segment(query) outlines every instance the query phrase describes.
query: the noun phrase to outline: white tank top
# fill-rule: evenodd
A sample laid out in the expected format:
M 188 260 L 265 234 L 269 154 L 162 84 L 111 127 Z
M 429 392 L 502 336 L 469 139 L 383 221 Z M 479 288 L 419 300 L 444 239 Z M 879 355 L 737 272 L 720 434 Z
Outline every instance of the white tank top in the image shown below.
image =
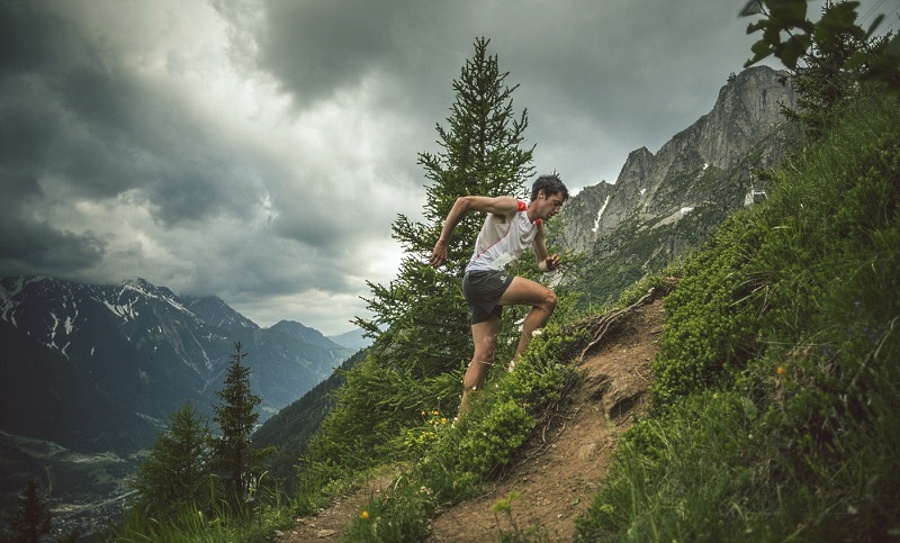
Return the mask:
M 519 201 L 518 210 L 508 222 L 497 216 L 489 213 L 477 238 L 474 253 L 466 268 L 466 272 L 502 270 L 518 259 L 525 250 L 529 248 L 538 231 L 539 219 L 533 223 L 527 217 L 527 206 L 524 201 Z

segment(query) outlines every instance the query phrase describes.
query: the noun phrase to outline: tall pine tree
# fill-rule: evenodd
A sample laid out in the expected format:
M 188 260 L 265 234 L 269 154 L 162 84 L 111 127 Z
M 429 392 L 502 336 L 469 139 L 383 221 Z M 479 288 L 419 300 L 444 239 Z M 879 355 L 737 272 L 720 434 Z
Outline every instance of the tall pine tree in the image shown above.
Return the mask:
M 471 331 L 461 285 L 465 266 L 484 218 L 473 214 L 458 225 L 450 243 L 446 265 L 435 271 L 428 263 L 446 215 L 458 197 L 465 195 L 523 195 L 525 182 L 532 174 L 532 148 L 523 147 L 528 112 L 514 113 L 512 94 L 517 87 L 504 84 L 509 72 L 500 72 L 497 56 L 488 55 L 489 40 L 481 38 L 475 41 L 475 55 L 464 63 L 459 78 L 453 81 L 456 98 L 445 126 L 437 125 L 441 151 L 435 154 L 424 152 L 418 156 L 429 181 L 423 224 L 400 214 L 393 225 L 393 236 L 405 250 L 397 278 L 387 286 L 369 283 L 373 296 L 367 300 L 373 319 L 354 319 L 375 340 L 365 361 L 347 373 L 347 381 L 338 393 L 337 404 L 310 443 L 307 461 L 326 477 L 374 464 L 391 452 L 391 442 L 403 428 L 420 422 L 422 410 L 439 409 L 449 414 L 457 411 L 461 392 L 463 369 L 471 357 Z M 516 317 L 512 312 L 504 325 L 512 328 Z M 319 477 L 310 469 L 308 477 Z
M 471 356 L 471 332 L 461 284 L 465 265 L 484 217 L 473 214 L 458 225 L 450 242 L 448 263 L 437 271 L 428 262 L 446 215 L 458 197 L 466 195 L 522 195 L 525 180 L 532 176 L 532 148 L 523 147 L 528 112 L 514 113 L 512 94 L 517 87 L 504 84 L 509 73 L 500 71 L 497 56 L 488 55 L 488 39 L 476 39 L 474 56 L 465 62 L 459 78 L 452 83 L 457 95 L 446 126 L 437 125 L 441 151 L 435 154 L 423 152 L 418 157 L 429 181 L 423 222 L 416 222 L 401 214 L 393 225 L 393 236 L 405 250 L 397 278 L 387 286 L 368 283 L 373 293 L 367 304 L 375 316 L 370 320 L 359 318 L 354 321 L 375 338 L 365 361 L 348 373 L 346 383 L 339 392 L 338 403 L 310 444 L 310 460 L 321 466 L 330 465 L 353 469 L 377 461 L 380 452 L 388 452 L 391 439 L 404 427 L 419 422 L 421 410 L 437 408 L 454 414 L 458 406 L 463 369 Z
M 219 427 L 220 433 L 212 439 L 212 458 L 214 467 L 225 482 L 227 500 L 239 509 L 248 497 L 251 485 L 262 458 L 270 452 L 251 449 L 251 436 L 259 415 L 253 410 L 262 400 L 251 392 L 249 380 L 250 368 L 242 363 L 247 354 L 242 352 L 242 345 L 239 341 L 235 346 L 235 353 L 231 358 L 223 390 L 215 392 L 222 402 L 213 408 L 215 412 L 214 419 Z
M 456 228 L 449 247 L 447 264 L 436 271 L 428 263 L 445 217 L 458 197 L 466 195 L 501 196 L 523 194 L 525 181 L 533 174 L 532 159 L 533 147 L 523 148 L 524 132 L 528 124 L 526 109 L 517 115 L 513 107 L 512 93 L 519 85 L 508 87 L 505 82 L 509 72 L 500 72 L 497 56 L 488 54 L 489 39 L 480 38 L 475 41 L 475 55 L 465 62 L 458 79 L 453 82 L 456 98 L 445 126 L 436 126 L 442 150 L 435 154 L 424 152 L 418 156 L 430 183 L 426 188 L 427 198 L 423 215 L 426 223 L 415 222 L 401 214 L 393 225 L 393 236 L 404 249 L 398 277 L 387 286 L 368 283 L 374 296 L 366 301 L 374 316 L 372 320 L 357 318 L 356 322 L 376 339 L 370 351 L 382 366 L 389 365 L 417 382 L 458 368 L 471 357 L 471 333 L 461 286 L 465 266 L 484 218 L 475 214 L 466 217 Z

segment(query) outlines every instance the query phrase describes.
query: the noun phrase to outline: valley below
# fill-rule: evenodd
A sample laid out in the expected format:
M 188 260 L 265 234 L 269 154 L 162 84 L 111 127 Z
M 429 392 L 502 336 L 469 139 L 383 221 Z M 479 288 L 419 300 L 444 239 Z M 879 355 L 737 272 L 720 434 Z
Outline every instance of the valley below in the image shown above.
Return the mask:
M 16 506 L 19 495 L 32 474 L 42 474 L 37 479 L 53 520 L 53 533 L 65 535 L 75 530 L 82 535 L 78 542 L 89 541 L 101 534 L 118 520 L 125 504 L 136 493 L 129 484 L 142 459 L 140 453 L 123 458 L 113 453 L 83 453 L 72 451 L 52 442 L 0 432 L 0 509 L 11 512 Z

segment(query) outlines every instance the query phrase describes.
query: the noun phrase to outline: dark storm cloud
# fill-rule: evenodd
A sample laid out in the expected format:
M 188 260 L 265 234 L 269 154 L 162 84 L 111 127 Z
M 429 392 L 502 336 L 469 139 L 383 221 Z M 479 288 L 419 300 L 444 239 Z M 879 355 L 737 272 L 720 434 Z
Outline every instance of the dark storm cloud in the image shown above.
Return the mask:
M 23 217 L 15 210 L 15 200 L 6 200 L 7 211 L 0 215 L 0 230 L 3 234 L 0 238 L 0 270 L 9 275 L 55 275 L 61 268 L 75 275 L 95 265 L 104 255 L 105 250 L 103 241 L 91 234 L 78 234 L 61 231 L 51 226 L 28 217 Z M 17 185 L 28 185 L 27 181 L 14 180 L 8 185 L 14 192 Z
M 68 181 L 75 195 L 90 198 L 112 198 L 136 188 L 162 225 L 197 220 L 210 214 L 226 212 L 240 216 L 252 194 L 247 194 L 241 164 L 233 164 L 230 151 L 210 128 L 197 125 L 172 92 L 139 80 L 102 38 L 88 37 L 60 14 L 46 11 L 41 2 L 3 2 L 2 13 L 4 43 L 0 84 L 0 149 L 7 176 L 39 171 Z
M 743 33 L 748 21 L 739 19 L 737 2 L 643 0 L 634 2 L 567 0 L 556 2 L 491 2 L 475 1 L 411 3 L 407 1 L 371 2 L 348 0 L 325 2 L 270 0 L 266 2 L 267 24 L 259 27 L 259 64 L 276 76 L 302 108 L 373 77 L 391 81 L 383 98 L 385 107 L 403 108 L 407 119 L 421 133 L 423 148 L 431 142 L 433 123 L 444 121 L 453 98 L 451 86 L 477 37 L 491 39 L 490 53 L 498 55 L 501 69 L 511 72 L 506 83 L 521 86 L 513 96 L 518 107 L 528 109 L 532 122 L 526 137 L 538 145 L 538 169 L 558 169 L 565 175 L 568 164 L 544 159 L 555 157 L 578 160 L 573 171 L 577 187 L 599 182 L 598 172 L 617 171 L 629 151 L 641 146 L 656 147 L 708 110 L 729 73 L 741 70 L 753 40 Z M 600 153 L 600 147 L 615 147 L 616 154 Z M 592 140 L 585 140 L 585 132 L 593 133 Z
M 741 70 L 754 38 L 744 35 L 747 22 L 736 17 L 744 1 L 672 0 L 440 0 L 210 0 L 201 3 L 176 0 L 0 0 L 0 186 L 7 211 L 0 218 L 0 274 L 40 273 L 97 282 L 116 282 L 136 275 L 185 293 L 218 294 L 264 325 L 289 317 L 334 333 L 347 330 L 349 319 L 362 311 L 367 279 L 381 284 L 393 279 L 401 250 L 391 238 L 391 224 L 400 213 L 415 219 L 424 204 L 424 176 L 417 153 L 437 151 L 435 124 L 444 125 L 455 97 L 452 86 L 478 37 L 487 37 L 514 92 L 514 108 L 529 111 L 526 145 L 536 144 L 535 165 L 538 173 L 557 170 L 574 190 L 615 178 L 630 151 L 645 145 L 652 151 L 710 110 L 729 73 Z
M 363 0 L 334 0 L 329 2 L 281 0 L 266 0 L 266 24 L 258 38 L 261 47 L 259 61 L 261 65 L 277 75 L 288 89 L 296 94 L 301 103 L 317 101 L 331 96 L 336 90 L 355 86 L 368 76 L 387 73 L 394 75 L 403 70 L 415 70 L 421 75 L 433 74 L 434 68 L 446 66 L 446 60 L 427 41 L 446 35 L 447 29 L 458 27 L 459 13 L 466 9 L 465 3 L 449 2 L 424 2 L 411 6 L 408 0 L 389 0 L 374 2 Z M 415 78 L 404 78 L 404 88 L 408 89 L 415 85 Z

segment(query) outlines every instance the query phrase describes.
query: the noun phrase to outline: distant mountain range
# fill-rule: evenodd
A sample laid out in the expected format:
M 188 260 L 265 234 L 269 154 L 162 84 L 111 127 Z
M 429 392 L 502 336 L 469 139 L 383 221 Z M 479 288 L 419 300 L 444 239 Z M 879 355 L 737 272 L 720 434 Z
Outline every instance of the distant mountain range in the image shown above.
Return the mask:
M 364 349 L 370 345 L 373 340 L 365 336 L 365 331 L 359 328 L 358 328 L 345 333 L 327 337 L 332 341 L 342 346 L 356 351 Z
M 148 446 L 171 413 L 189 400 L 202 412 L 210 414 L 236 343 L 241 341 L 246 363 L 251 369 L 251 387 L 261 398 L 261 420 L 303 396 L 359 349 L 357 338 L 347 335 L 348 345 L 342 345 L 297 322 L 282 321 L 269 328 L 261 328 L 217 298 L 182 296 L 138 278 L 115 285 L 91 285 L 45 277 L 5 277 L 0 280 L 0 341 L 3 345 L 0 384 L 0 432 L 52 441 L 74 451 L 129 453 Z
M 237 342 L 242 343 L 243 363 L 251 368 L 250 381 L 252 391 L 263 399 L 259 407 L 261 423 L 331 376 L 335 369 L 369 343 L 358 330 L 330 338 L 300 323 L 285 320 L 263 329 L 216 297 L 181 296 L 139 278 L 114 285 L 92 285 L 46 277 L 2 277 L 0 285 L 0 510 L 9 505 L 30 477 L 38 477 L 56 500 L 82 504 L 127 491 L 121 482 L 135 469 L 134 453 L 150 446 L 172 412 L 188 402 L 210 418 Z

